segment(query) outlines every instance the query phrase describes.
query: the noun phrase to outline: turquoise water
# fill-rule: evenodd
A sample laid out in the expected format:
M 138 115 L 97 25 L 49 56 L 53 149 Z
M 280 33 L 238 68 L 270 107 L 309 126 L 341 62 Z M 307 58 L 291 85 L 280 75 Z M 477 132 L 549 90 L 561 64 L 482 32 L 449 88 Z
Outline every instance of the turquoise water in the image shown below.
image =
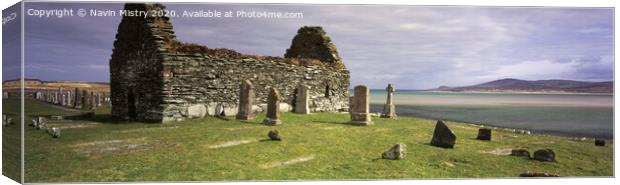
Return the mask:
M 394 95 L 394 101 L 398 116 L 412 116 L 435 119 L 439 119 L 495 126 L 530 130 L 537 133 L 579 137 L 595 137 L 613 139 L 613 95 L 565 94 L 516 94 L 494 93 L 463 93 L 408 91 L 397 91 Z M 381 112 L 386 99 L 386 93 L 382 90 L 371 90 L 371 112 Z

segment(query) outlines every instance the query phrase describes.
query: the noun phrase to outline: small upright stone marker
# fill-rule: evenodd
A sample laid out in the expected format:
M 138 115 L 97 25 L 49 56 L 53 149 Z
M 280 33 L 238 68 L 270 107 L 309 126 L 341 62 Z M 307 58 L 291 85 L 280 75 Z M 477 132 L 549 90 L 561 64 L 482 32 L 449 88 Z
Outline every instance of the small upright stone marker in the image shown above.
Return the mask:
M 595 146 L 605 146 L 606 143 L 605 140 L 599 139 L 595 139 Z
M 42 116 L 38 116 L 37 119 L 37 121 L 39 124 L 44 123 L 46 122 L 46 118 Z
M 431 145 L 444 148 L 453 148 L 455 144 L 456 140 L 456 136 L 455 135 L 445 124 L 442 120 L 438 120 L 434 131 L 433 137 L 431 141 Z
M 283 138 L 281 138 L 281 135 L 280 135 L 278 130 L 272 130 L 268 132 L 268 138 L 269 136 L 270 140 L 274 140 L 279 141 Z
M 36 127 L 37 127 L 38 124 L 36 119 L 32 119 L 31 121 L 31 125 L 30 123 L 29 126 Z
M 485 140 L 490 141 L 491 139 L 492 134 L 492 130 L 487 128 L 480 128 L 478 132 L 478 134 L 477 139 L 480 140 Z
M 8 117 L 6 123 L 7 121 L 7 125 L 12 125 L 13 123 L 13 118 L 12 117 Z
M 53 138 L 59 138 L 60 136 L 60 128 L 54 127 L 51 128 L 51 133 L 50 133 Z
M 542 149 L 534 152 L 533 159 L 535 160 L 551 162 L 555 162 L 555 154 L 553 150 L 549 149 Z
M 295 101 L 295 113 L 304 114 L 309 114 L 310 112 L 309 107 L 308 90 L 308 86 L 304 85 L 299 85 L 299 86 L 297 89 Z
M 390 82 L 386 88 L 387 94 L 387 98 L 386 103 L 384 106 L 383 112 L 381 115 L 382 118 L 395 118 L 396 116 L 395 110 L 395 106 L 393 103 L 393 98 L 392 100 L 393 93 L 395 90 Z
M 254 93 L 254 89 L 253 84 L 248 80 L 244 80 L 240 86 L 239 99 L 238 114 L 237 112 L 236 119 L 239 120 L 250 120 L 254 118 L 255 116 L 252 111 L 252 107 L 255 95 Z
M 545 173 L 539 172 L 531 172 L 527 171 L 522 173 L 518 176 L 521 177 L 560 177 L 560 175 L 554 174 Z
M 280 95 L 277 89 L 272 87 L 268 97 L 268 99 L 267 114 L 265 119 L 263 122 L 263 124 L 272 126 L 275 125 L 281 124 L 280 115 Z
M 402 159 L 405 157 L 406 145 L 401 143 L 395 145 L 394 146 L 383 153 L 382 156 L 383 159 L 398 160 Z
M 350 115 L 351 119 L 350 123 L 356 125 L 370 125 L 372 124 L 371 117 L 369 113 L 369 90 L 367 86 L 361 85 L 359 85 L 354 88 L 354 96 L 352 102 L 351 100 L 352 108 L 350 108 Z

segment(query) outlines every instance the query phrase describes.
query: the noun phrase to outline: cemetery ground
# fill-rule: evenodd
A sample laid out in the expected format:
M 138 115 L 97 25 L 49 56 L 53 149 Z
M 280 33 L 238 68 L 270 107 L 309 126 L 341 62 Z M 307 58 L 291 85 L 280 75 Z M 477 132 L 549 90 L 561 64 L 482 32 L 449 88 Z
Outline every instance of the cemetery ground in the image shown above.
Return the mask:
M 309 115 L 282 113 L 282 124 L 275 126 L 263 126 L 264 113 L 249 121 L 238 121 L 233 117 L 210 117 L 167 124 L 114 122 L 109 115 L 109 106 L 99 107 L 95 118 L 80 118 L 60 120 L 48 120 L 47 124 L 63 127 L 60 138 L 52 138 L 45 131 L 26 126 L 25 145 L 25 182 L 99 182 L 122 181 L 195 181 L 260 180 L 385 179 L 468 178 L 515 178 L 525 171 L 551 173 L 563 176 L 613 176 L 613 142 L 603 147 L 595 146 L 592 138 L 584 141 L 563 137 L 521 134 L 495 129 L 491 141 L 476 140 L 479 127 L 470 124 L 447 122 L 458 138 L 453 149 L 447 149 L 431 146 L 430 142 L 436 121 L 409 117 L 390 119 L 373 117 L 374 126 L 355 126 L 347 124 L 350 115 L 333 113 L 313 113 Z M 63 109 L 34 100 L 26 100 L 27 123 L 37 115 L 69 115 L 80 113 Z M 549 148 L 555 150 L 557 162 L 544 162 L 508 155 L 511 148 L 526 148 L 532 153 L 539 149 Z M 381 159 L 381 153 L 397 143 L 407 144 L 406 158 L 400 160 Z M 282 141 L 270 141 L 266 133 L 276 128 L 282 136 Z M 10 125 L 8 131 L 16 131 L 17 125 Z M 4 146 L 4 149 L 16 149 L 20 147 Z M 3 100 L 10 105 L 12 100 Z

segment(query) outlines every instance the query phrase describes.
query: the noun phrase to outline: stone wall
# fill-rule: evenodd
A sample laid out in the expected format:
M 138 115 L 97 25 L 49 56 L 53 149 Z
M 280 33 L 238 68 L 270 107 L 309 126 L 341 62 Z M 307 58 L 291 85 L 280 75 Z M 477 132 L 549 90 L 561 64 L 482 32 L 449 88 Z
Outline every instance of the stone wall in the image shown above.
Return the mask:
M 162 101 L 164 94 L 162 93 L 163 81 L 161 73 L 163 60 L 160 49 L 165 50 L 163 44 L 165 39 L 161 36 L 174 37 L 172 26 L 166 17 L 149 17 L 145 18 L 136 16 L 125 16 L 119 25 L 112 56 L 110 62 L 110 71 L 111 75 L 110 82 L 112 108 L 111 112 L 113 116 L 117 116 L 126 119 L 153 120 L 157 121 L 162 119 L 163 102 Z M 148 11 L 149 10 L 159 10 L 163 8 L 163 5 L 155 4 L 126 4 L 124 8 L 128 10 Z M 165 38 L 171 40 L 175 38 Z
M 264 111 L 269 88 L 276 87 L 282 96 L 282 111 L 291 111 L 294 103 L 295 88 L 302 84 L 309 86 L 310 110 L 314 112 L 327 111 L 347 111 L 349 98 L 349 73 L 340 59 L 334 45 L 321 27 L 302 27 L 287 52 L 288 58 L 245 55 L 226 49 L 211 49 L 204 46 L 183 43 L 176 41 L 170 22 L 167 17 L 124 17 L 119 27 L 110 64 L 111 74 L 111 87 L 112 115 L 126 119 L 147 120 L 162 122 L 178 121 L 194 117 L 193 110 L 205 110 L 208 115 L 236 115 L 241 81 L 250 80 L 255 88 L 255 111 Z M 150 10 L 164 9 L 162 4 L 126 4 L 125 9 Z M 314 46 L 309 48 L 299 46 Z

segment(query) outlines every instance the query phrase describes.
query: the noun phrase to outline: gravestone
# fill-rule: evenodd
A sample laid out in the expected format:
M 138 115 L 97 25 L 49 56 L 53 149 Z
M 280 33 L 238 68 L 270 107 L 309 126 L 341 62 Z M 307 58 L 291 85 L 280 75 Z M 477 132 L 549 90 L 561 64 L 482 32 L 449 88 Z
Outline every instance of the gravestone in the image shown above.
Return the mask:
M 50 119 L 53 120 L 63 120 L 64 119 L 63 116 L 57 115 L 54 115 L 50 116 Z
M 555 162 L 555 154 L 553 150 L 549 149 L 542 149 L 535 152 L 534 151 L 533 159 L 535 160 L 551 162 Z
M 96 106 L 98 107 L 102 106 L 101 101 L 101 93 L 97 93 L 96 96 Z
M 407 145 L 400 143 L 393 146 L 393 147 L 382 153 L 382 157 L 383 159 L 398 160 L 405 158 L 406 146 Z
M 195 105 L 189 106 L 187 109 L 187 114 L 189 118 L 202 118 L 206 116 L 207 112 L 207 110 L 205 106 L 201 104 L 197 104 Z
M 280 95 L 277 89 L 272 87 L 268 97 L 268 99 L 267 114 L 265 120 L 262 122 L 266 125 L 276 125 L 281 124 L 280 115 L 280 99 L 281 101 Z
M 453 148 L 455 144 L 456 140 L 456 136 L 454 134 L 447 126 L 442 120 L 438 120 L 436 124 L 435 128 L 431 142 L 431 145 L 444 148 Z
M 51 128 L 51 133 L 50 133 L 53 138 L 59 138 L 60 136 L 61 131 L 60 128 L 54 127 Z
M 71 90 L 67 90 L 69 91 L 66 91 L 67 99 L 67 105 L 65 106 L 69 106 L 67 107 L 73 106 L 73 94 Z
M 58 100 L 57 104 L 62 105 L 64 106 L 65 100 L 64 93 L 64 89 L 61 87 L 59 87 L 57 94 Z
M 32 119 L 31 121 L 31 125 L 30 123 L 29 126 L 36 127 L 38 124 L 36 119 Z
M 480 140 L 487 140 L 487 141 L 491 140 L 492 134 L 492 130 L 487 128 L 480 128 L 478 132 L 478 134 L 477 139 Z
M 393 103 L 393 99 L 392 97 L 395 90 L 392 85 L 391 83 L 386 87 L 387 97 L 386 103 L 384 106 L 383 112 L 381 115 L 381 117 L 386 118 L 395 118 L 396 116 L 395 110 L 395 106 Z
M 82 110 L 89 110 L 90 108 L 90 94 L 87 90 L 83 90 L 82 93 Z
M 268 136 L 270 139 L 271 140 L 275 140 L 280 141 L 282 139 L 280 133 L 279 135 L 279 131 L 277 130 L 271 130 L 270 132 L 269 130 Z
M 295 104 L 294 111 L 295 113 L 304 114 L 308 114 L 310 113 L 309 106 L 309 99 L 308 95 L 309 89 L 307 85 L 299 85 L 297 88 L 296 94 L 295 97 Z
M 64 94 L 61 94 L 61 106 L 66 106 L 67 104 L 67 99 L 66 94 L 62 93 Z
M 96 105 L 95 92 L 91 91 L 90 93 L 89 100 L 90 98 L 89 107 L 90 110 L 94 110 L 96 109 Z
M 523 148 L 516 148 L 518 149 L 513 149 L 512 148 L 511 153 L 510 155 L 512 156 L 525 157 L 530 158 L 530 154 L 528 150 Z
M 82 103 L 81 90 L 79 88 L 75 88 L 74 91 L 74 103 L 73 107 L 77 109 L 81 109 L 82 105 Z
M 606 143 L 605 140 L 599 139 L 595 139 L 595 146 L 605 146 Z
M 354 88 L 354 94 L 353 98 L 351 102 L 352 104 L 352 108 L 350 108 L 350 116 L 351 118 L 350 123 L 356 125 L 370 125 L 372 124 L 371 117 L 369 113 L 369 90 L 366 86 L 362 85 L 359 85 Z
M 560 176 L 556 174 L 552 174 L 539 172 L 531 172 L 527 171 L 522 173 L 518 176 L 521 177 L 560 177 Z
M 46 123 L 46 118 L 42 116 L 38 116 L 37 119 L 37 121 L 40 125 L 42 123 Z
M 239 101 L 238 112 L 236 116 L 237 121 L 238 120 L 249 120 L 254 119 L 255 115 L 253 113 L 252 109 L 253 103 L 255 96 L 253 84 L 248 80 L 244 80 L 240 86 L 239 97 Z

